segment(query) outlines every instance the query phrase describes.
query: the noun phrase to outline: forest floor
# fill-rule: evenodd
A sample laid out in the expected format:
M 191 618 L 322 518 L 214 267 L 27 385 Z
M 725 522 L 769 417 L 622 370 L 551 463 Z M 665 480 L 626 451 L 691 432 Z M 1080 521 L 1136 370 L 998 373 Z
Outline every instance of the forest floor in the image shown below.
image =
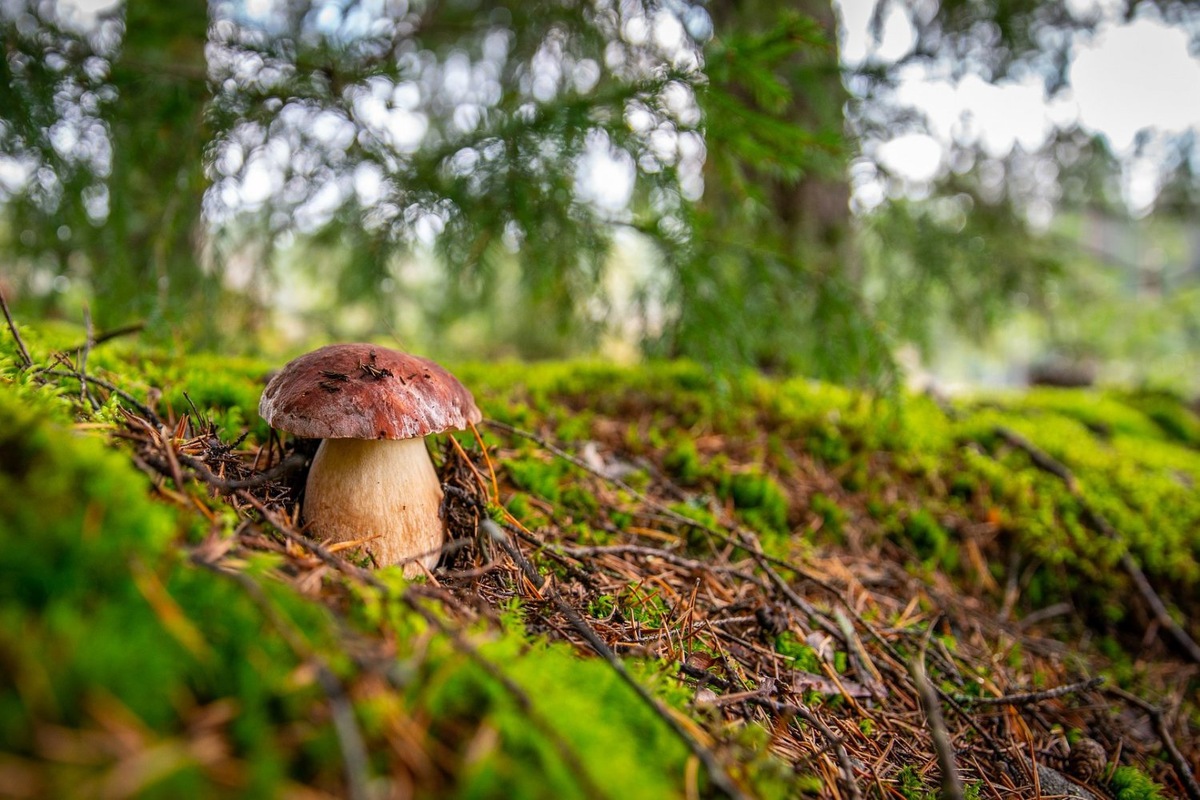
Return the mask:
M 1200 418 L 1168 393 L 1052 391 L 947 402 L 916 396 L 884 398 L 800 380 L 716 376 L 698 365 L 499 364 L 457 369 L 486 415 L 478 430 L 433 439 L 451 538 L 438 570 L 415 582 L 373 567 L 354 547 L 325 546 L 305 536 L 297 503 L 314 443 L 276 436 L 255 413 L 269 365 L 202 355 L 172 356 L 127 342 L 79 343 L 80 331 L 24 327 L 0 352 L 0 797 L 254 796 L 345 797 L 1187 797 L 1200 800 L 1200 648 Z

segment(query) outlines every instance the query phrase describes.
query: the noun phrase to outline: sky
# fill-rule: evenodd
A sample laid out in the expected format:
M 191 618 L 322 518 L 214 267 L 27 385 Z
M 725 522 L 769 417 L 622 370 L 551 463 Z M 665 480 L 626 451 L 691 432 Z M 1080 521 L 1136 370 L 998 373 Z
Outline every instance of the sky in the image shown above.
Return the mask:
M 1123 3 L 1073 0 L 1072 5 L 1080 14 L 1098 10 L 1107 17 L 1089 40 L 1076 42 L 1068 74 L 1069 86 L 1055 98 L 1047 98 L 1040 80 L 1035 77 L 993 85 L 971 75 L 956 83 L 930 77 L 918 69 L 909 70 L 896 93 L 901 102 L 927 114 L 931 134 L 904 134 L 880 146 L 876 156 L 887 169 L 917 184 L 930 180 L 946 167 L 947 143 L 959 135 L 975 136 L 989 154 L 1000 158 L 1016 146 L 1035 151 L 1057 126 L 1078 121 L 1084 129 L 1104 135 L 1115 154 L 1126 161 L 1125 199 L 1135 212 L 1146 209 L 1157 194 L 1158 176 L 1153 141 L 1140 158 L 1134 154 L 1136 137 L 1145 128 L 1163 133 L 1200 132 L 1200 59 L 1189 54 L 1187 33 L 1145 13 L 1127 24 L 1120 19 Z M 913 47 L 914 33 L 903 10 L 895 5 L 885 17 L 881 41 L 874 43 L 868 29 L 876 0 L 837 0 L 842 22 L 840 47 L 843 61 L 852 67 L 872 56 L 886 62 L 900 59 Z M 878 186 L 867 188 L 866 205 L 882 199 Z

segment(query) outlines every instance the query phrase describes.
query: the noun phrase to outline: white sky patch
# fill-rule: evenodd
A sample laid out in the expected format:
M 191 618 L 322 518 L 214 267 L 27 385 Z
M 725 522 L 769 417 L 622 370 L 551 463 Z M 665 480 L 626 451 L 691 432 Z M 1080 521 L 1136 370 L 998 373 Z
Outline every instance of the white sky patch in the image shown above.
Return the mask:
M 1092 38 L 1076 43 L 1068 73 L 1069 88 L 1052 99 L 1046 97 L 1041 81 L 1034 75 L 993 85 L 971 74 L 956 82 L 930 76 L 930 69 L 916 64 L 902 72 L 895 92 L 898 103 L 925 114 L 933 141 L 946 150 L 951 143 L 978 144 L 990 157 L 1003 158 L 1017 146 L 1030 153 L 1042 147 L 1056 128 L 1067 128 L 1077 122 L 1086 130 L 1104 135 L 1125 166 L 1125 197 L 1135 214 L 1151 206 L 1161 183 L 1161 149 L 1153 136 L 1140 154 L 1134 155 L 1138 133 L 1178 134 L 1191 129 L 1200 132 L 1200 60 L 1189 53 L 1187 31 L 1146 16 L 1124 24 L 1125 0 L 1067 0 L 1069 9 L 1076 17 L 1103 19 Z M 852 68 L 869 61 L 892 63 L 912 50 L 914 33 L 901 4 L 893 3 L 883 17 L 881 42 L 874 42 L 870 24 L 878 0 L 834 0 L 841 17 L 840 50 L 843 61 Z M 937 176 L 929 171 L 946 165 L 945 154 L 935 160 L 928 138 L 905 132 L 875 149 L 882 165 L 902 179 L 918 186 Z M 879 190 L 870 179 L 862 181 L 855 193 Z M 858 198 L 862 207 L 871 207 L 873 198 Z
M 1031 76 L 1021 83 L 1010 82 L 991 84 L 974 75 L 968 75 L 956 84 L 943 80 L 929 80 L 911 69 L 898 86 L 896 97 L 901 104 L 917 109 L 928 116 L 932 134 L 944 142 L 977 143 L 992 157 L 1004 157 L 1017 145 L 1028 151 L 1037 149 L 1044 144 L 1052 130 L 1050 114 L 1041 80 Z
M 121 0 L 56 0 L 55 11 L 63 21 L 82 30 L 90 29 L 95 23 L 98 16 L 112 11 L 120 4 Z
M 1150 128 L 1176 133 L 1192 128 L 1200 130 L 1200 61 L 1188 54 L 1188 35 L 1182 30 L 1152 19 L 1140 19 L 1124 26 L 1104 26 L 1092 42 L 1080 48 L 1068 73 L 1081 123 L 1089 129 L 1103 133 L 1117 152 L 1129 151 L 1139 130 Z
M 915 43 L 915 34 L 902 9 L 894 4 L 888 9 L 882 22 L 880 42 L 875 42 L 871 32 L 871 24 L 877 0 L 837 0 L 835 4 L 841 16 L 840 56 L 843 62 L 852 66 L 859 66 L 869 59 L 890 63 L 908 55 Z
M 604 212 L 619 213 L 627 207 L 632 195 L 636 176 L 632 159 L 625 151 L 613 151 L 607 136 L 597 133 L 588 136 L 585 151 L 578 161 L 576 172 L 575 192 L 580 201 L 589 203 Z
M 907 133 L 881 144 L 876 153 L 879 163 L 890 172 L 900 175 L 909 180 L 917 182 L 928 182 L 933 180 L 941 171 L 944 152 L 942 145 L 933 137 L 922 133 Z

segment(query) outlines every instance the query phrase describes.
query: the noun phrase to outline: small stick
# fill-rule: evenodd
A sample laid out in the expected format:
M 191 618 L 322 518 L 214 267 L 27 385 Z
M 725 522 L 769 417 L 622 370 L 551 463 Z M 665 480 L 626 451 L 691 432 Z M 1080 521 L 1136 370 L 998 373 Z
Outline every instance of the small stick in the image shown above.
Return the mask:
M 1106 688 L 1107 692 L 1140 708 L 1148 714 L 1174 768 L 1185 788 L 1191 800 L 1200 800 L 1200 786 L 1186 759 L 1178 747 L 1167 726 L 1163 709 L 1134 694 L 1115 686 Z
M 957 766 L 953 747 L 942 712 L 939 695 L 929 680 L 925 668 L 926 649 L 928 642 L 928 636 L 934 631 L 931 624 L 917 656 L 909 662 L 909 670 L 919 695 L 934 746 L 941 773 L 941 800 L 964 800 L 963 787 Z
M 492 462 L 486 445 L 483 440 L 481 435 L 473 422 L 468 422 L 471 430 L 478 444 L 486 462 L 491 480 L 493 492 L 492 500 L 498 504 L 500 504 L 498 484 L 494 467 Z
M 85 302 L 83 309 L 86 336 L 85 344 L 79 348 L 78 373 L 86 379 L 86 370 L 88 357 L 94 344 L 94 329 L 89 308 Z M 80 380 L 80 392 L 81 400 L 90 404 L 93 409 L 98 409 L 100 405 L 96 398 L 92 395 L 86 380 Z
M 1055 475 L 1065 482 L 1072 493 L 1078 493 L 1078 485 L 1075 477 L 1069 468 L 1038 447 L 1028 439 L 1015 431 L 1005 426 L 996 426 L 995 431 L 997 435 L 1012 445 L 1025 452 L 1036 465 L 1045 471 Z
M 804 706 L 784 703 L 768 698 L 752 697 L 745 698 L 747 702 L 759 705 L 782 715 L 799 716 L 819 730 L 833 749 L 843 775 L 848 795 L 853 800 L 862 800 L 862 795 L 857 785 L 853 762 L 851 761 L 841 738 L 830 729 L 823 721 Z
M 122 389 L 107 381 L 90 375 L 81 375 L 77 372 L 63 370 L 43 369 L 40 374 L 69 378 L 79 381 L 86 381 L 99 386 L 117 395 L 129 403 L 143 416 L 157 425 L 161 427 L 162 421 L 153 410 Z
M 604 555 L 620 556 L 625 555 L 642 556 L 659 559 L 667 563 L 697 572 L 705 572 L 730 574 L 765 589 L 770 588 L 761 578 L 731 566 L 721 566 L 686 558 L 670 551 L 636 545 L 608 545 L 604 546 L 565 546 L 559 547 L 562 553 L 573 558 Z
M 577 611 L 562 599 L 552 585 L 546 583 L 543 594 L 567 619 L 572 628 L 583 637 L 596 654 L 603 658 L 644 703 L 655 712 L 703 764 L 714 787 L 727 797 L 737 800 L 747 797 L 734 783 L 713 753 L 694 738 L 645 687 L 635 680 L 615 653 L 579 615 Z M 484 518 L 479 525 L 489 537 L 501 546 L 533 586 L 541 588 L 545 580 L 525 557 L 502 528 L 488 518 Z
M 1104 677 L 1095 677 L 1088 680 L 1036 692 L 1018 693 L 992 697 L 973 697 L 965 695 L 954 695 L 955 699 L 961 703 L 979 705 L 1024 705 L 1036 703 L 1095 688 L 1104 683 Z
M 32 366 L 33 362 L 18 331 L 11 315 L 10 310 L 2 289 L 0 289 L 0 307 L 3 311 L 5 317 L 10 331 L 18 347 L 19 353 L 23 362 L 23 368 L 28 368 Z
M 144 329 L 146 323 L 138 322 L 106 331 L 94 336 L 91 342 L 91 346 L 95 347 L 111 340 L 124 336 L 140 332 Z M 77 350 L 81 349 L 85 345 L 81 344 L 69 349 Z

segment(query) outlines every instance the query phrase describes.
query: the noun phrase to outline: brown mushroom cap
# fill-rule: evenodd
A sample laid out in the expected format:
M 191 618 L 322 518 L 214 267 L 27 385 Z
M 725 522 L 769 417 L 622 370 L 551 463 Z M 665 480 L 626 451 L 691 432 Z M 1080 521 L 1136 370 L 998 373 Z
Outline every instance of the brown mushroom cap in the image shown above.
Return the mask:
M 259 413 L 271 426 L 304 438 L 397 439 L 420 437 L 448 430 L 461 430 L 483 418 L 469 391 L 445 369 L 430 360 L 371 344 L 332 344 L 301 356 L 288 363 L 269 382 L 260 400 Z

